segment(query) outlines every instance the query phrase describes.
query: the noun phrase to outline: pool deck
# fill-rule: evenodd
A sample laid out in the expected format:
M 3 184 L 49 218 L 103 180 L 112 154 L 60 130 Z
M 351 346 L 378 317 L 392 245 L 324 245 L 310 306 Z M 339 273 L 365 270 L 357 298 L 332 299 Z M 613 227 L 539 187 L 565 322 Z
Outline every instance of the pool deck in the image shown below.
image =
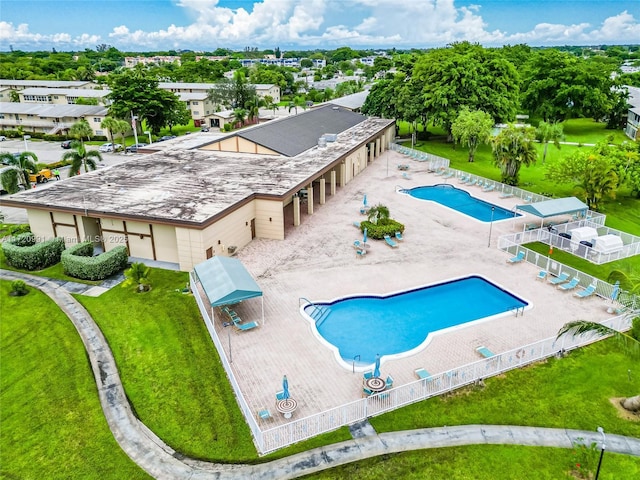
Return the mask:
M 275 409 L 275 393 L 281 389 L 282 375 L 287 374 L 291 396 L 299 402 L 292 419 L 305 417 L 362 398 L 362 374 L 340 367 L 331 351 L 316 338 L 309 323 L 299 314 L 300 297 L 321 302 L 352 294 L 384 294 L 477 273 L 532 303 L 533 307 L 520 316 L 511 315 L 436 335 L 423 351 L 406 358 L 382 362 L 381 375 L 393 375 L 395 386 L 414 381 L 414 369 L 422 367 L 434 374 L 482 359 L 475 349 L 482 345 L 498 353 L 554 336 L 563 324 L 572 320 L 601 320 L 607 317 L 605 300 L 595 297 L 581 299 L 536 279 L 538 269 L 531 264 L 507 264 L 509 256 L 495 248 L 500 235 L 523 230 L 525 224 L 540 221 L 527 216 L 493 223 L 489 249 L 489 226 L 436 204 L 396 193 L 396 188 L 448 183 L 467 190 L 475 196 L 512 210 L 518 199 L 500 199 L 498 192 L 483 192 L 481 188 L 464 186 L 455 179 L 443 179 L 427 171 L 427 164 L 414 161 L 396 152 L 387 151 L 349 184 L 327 199 L 326 205 L 314 205 L 314 215 L 304 215 L 300 227 L 289 227 L 284 241 L 256 239 L 237 254 L 264 291 L 264 323 L 258 328 L 243 332 L 224 329 L 219 315 L 214 322 L 228 356 L 230 343 L 234 374 L 246 400 L 255 412 L 268 407 L 273 418 L 259 422 L 266 428 L 287 422 Z M 366 219 L 359 211 L 365 193 L 371 206 L 380 203 L 389 208 L 391 217 L 405 225 L 404 240 L 394 250 L 382 241 L 369 240 L 371 247 L 362 259 L 356 255 L 352 242 L 363 237 L 352 222 Z M 258 297 L 233 307 L 244 321 L 261 320 L 261 301 Z M 404 179 L 396 164 L 410 164 L 411 180 Z

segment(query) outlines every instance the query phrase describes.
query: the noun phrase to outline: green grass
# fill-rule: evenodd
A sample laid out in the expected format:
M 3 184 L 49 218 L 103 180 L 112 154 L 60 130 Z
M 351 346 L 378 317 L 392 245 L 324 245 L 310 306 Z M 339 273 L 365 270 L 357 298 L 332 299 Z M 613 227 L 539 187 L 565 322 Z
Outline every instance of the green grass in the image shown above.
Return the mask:
M 45 295 L 32 288 L 25 297 L 9 297 L 10 282 L 0 280 L 0 315 L 2 322 L 0 333 L 0 419 L 2 433 L 0 437 L 0 477 L 10 479 L 126 478 L 131 479 L 151 478 L 132 462 L 119 447 L 107 425 L 96 392 L 96 385 L 81 341 L 71 322 Z
M 564 141 L 571 142 L 576 142 L 586 144 L 594 144 L 605 139 L 609 136 L 613 136 L 613 143 L 618 144 L 630 140 L 621 129 L 606 129 L 606 124 L 601 122 L 597 122 L 592 119 L 586 118 L 570 119 L 563 123 Z

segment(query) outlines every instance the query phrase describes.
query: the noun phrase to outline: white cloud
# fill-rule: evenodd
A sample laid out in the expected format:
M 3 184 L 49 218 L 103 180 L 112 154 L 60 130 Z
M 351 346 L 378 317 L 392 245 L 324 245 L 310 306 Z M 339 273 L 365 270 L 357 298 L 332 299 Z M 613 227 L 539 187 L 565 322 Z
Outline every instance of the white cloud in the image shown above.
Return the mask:
M 100 43 L 100 35 L 95 35 L 84 34 L 74 37 L 67 33 L 57 33 L 49 35 L 45 35 L 37 33 L 30 33 L 28 24 L 20 24 L 16 27 L 10 22 L 0 21 L 0 43 L 7 45 L 13 45 L 19 48 L 23 46 L 46 48 L 61 46 L 70 46 L 76 48 L 94 47 L 96 43 Z

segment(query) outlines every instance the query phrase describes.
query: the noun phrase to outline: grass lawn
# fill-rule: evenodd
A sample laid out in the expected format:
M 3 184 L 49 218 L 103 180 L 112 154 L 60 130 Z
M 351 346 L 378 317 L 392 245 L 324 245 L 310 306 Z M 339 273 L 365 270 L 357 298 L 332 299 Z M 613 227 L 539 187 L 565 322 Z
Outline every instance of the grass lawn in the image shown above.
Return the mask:
M 121 478 L 143 479 L 151 478 L 130 460 L 117 444 L 105 420 L 96 392 L 96 385 L 81 341 L 72 323 L 45 295 L 32 288 L 25 297 L 9 297 L 10 282 L 0 280 L 0 315 L 2 322 L 0 333 L 0 422 L 2 426 L 0 438 L 0 478 L 15 479 Z

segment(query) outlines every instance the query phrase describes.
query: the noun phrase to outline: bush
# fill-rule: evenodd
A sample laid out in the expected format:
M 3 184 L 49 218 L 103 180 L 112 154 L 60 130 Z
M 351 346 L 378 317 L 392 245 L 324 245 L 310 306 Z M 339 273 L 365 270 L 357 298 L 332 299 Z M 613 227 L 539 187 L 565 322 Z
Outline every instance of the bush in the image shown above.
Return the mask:
M 125 246 L 119 246 L 107 252 L 94 257 L 93 255 L 94 247 L 92 242 L 82 242 L 64 251 L 61 258 L 63 267 L 65 274 L 77 278 L 87 280 L 102 280 L 121 270 L 127 265 L 128 259 L 127 251 Z
M 56 238 L 40 243 L 36 243 L 35 237 L 31 232 L 18 235 L 5 242 L 2 247 L 4 252 L 7 263 L 15 268 L 29 270 L 39 270 L 58 263 L 65 248 L 64 241 L 62 238 Z
M 15 280 L 11 282 L 11 290 L 9 294 L 12 296 L 23 296 L 27 294 L 28 293 L 28 289 L 26 283 L 22 280 Z
M 374 239 L 383 239 L 385 235 L 395 236 L 395 232 L 404 232 L 405 226 L 402 224 L 392 219 L 380 219 L 377 224 L 367 221 L 361 222 L 361 230 L 367 229 L 367 237 Z
M 225 123 L 223 128 L 224 132 L 230 132 L 232 129 L 232 125 L 229 123 Z

